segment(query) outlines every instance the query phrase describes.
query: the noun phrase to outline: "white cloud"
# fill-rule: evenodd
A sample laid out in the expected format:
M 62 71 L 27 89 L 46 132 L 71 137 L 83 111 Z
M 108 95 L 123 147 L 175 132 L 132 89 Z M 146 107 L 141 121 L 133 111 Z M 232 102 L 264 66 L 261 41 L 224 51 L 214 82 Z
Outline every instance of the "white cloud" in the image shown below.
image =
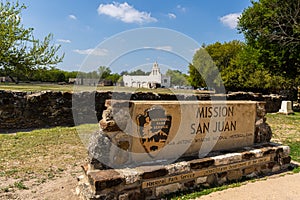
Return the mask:
M 229 27 L 231 29 L 235 29 L 237 27 L 238 21 L 238 17 L 242 16 L 241 15 L 241 13 L 233 13 L 226 15 L 222 17 L 219 19 L 224 25 Z
M 182 5 L 177 5 L 177 9 L 178 9 L 182 12 L 186 12 L 186 8 L 181 6 Z
M 130 5 L 126 2 L 122 4 L 115 2 L 111 3 L 113 4 L 100 4 L 97 10 L 99 15 L 104 14 L 122 21 L 126 23 L 136 23 L 140 24 L 152 22 L 156 22 L 158 20 L 155 18 L 151 17 L 151 13 L 149 13 L 141 11 L 136 10 L 133 6 Z
M 71 41 L 70 40 L 62 39 L 57 39 L 57 42 L 66 43 L 71 43 Z
M 157 47 L 144 47 L 144 49 L 152 49 L 159 50 L 168 51 L 172 51 L 173 50 L 172 46 L 159 46 Z
M 83 55 L 89 55 L 102 56 L 106 56 L 108 54 L 108 50 L 106 49 L 87 49 L 83 50 L 75 49 L 77 50 L 73 50 L 73 52 Z
M 77 20 L 77 17 L 74 15 L 69 15 L 68 17 L 70 18 L 68 19 Z
M 154 48 L 158 50 L 168 51 L 172 51 L 173 50 L 172 46 L 161 46 Z
M 171 19 L 176 19 L 176 15 L 172 13 L 168 13 L 168 17 Z

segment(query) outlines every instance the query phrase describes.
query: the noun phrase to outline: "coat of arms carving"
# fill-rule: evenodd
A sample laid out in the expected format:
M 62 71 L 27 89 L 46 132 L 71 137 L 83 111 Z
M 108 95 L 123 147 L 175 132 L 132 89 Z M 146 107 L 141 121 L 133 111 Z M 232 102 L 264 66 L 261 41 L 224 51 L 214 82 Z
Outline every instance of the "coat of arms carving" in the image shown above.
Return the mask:
M 161 107 L 160 106 L 156 106 L 146 110 L 145 111 L 143 115 L 137 115 L 138 132 L 140 136 L 140 141 L 142 145 L 146 151 L 151 157 L 155 157 L 159 151 L 161 149 L 165 146 L 168 138 L 172 122 L 172 116 L 170 115 L 166 115 L 166 114 L 165 110 Z

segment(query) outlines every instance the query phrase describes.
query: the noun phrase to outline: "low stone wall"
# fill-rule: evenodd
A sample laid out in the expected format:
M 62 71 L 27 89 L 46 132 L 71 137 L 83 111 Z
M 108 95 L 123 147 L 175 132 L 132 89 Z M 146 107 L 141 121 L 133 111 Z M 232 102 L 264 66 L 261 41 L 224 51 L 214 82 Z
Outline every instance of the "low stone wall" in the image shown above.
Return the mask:
M 243 178 L 252 178 L 264 174 L 274 173 L 287 168 L 289 166 L 291 159 L 289 155 L 290 151 L 289 146 L 282 146 L 272 143 L 251 147 L 246 147 L 234 151 L 212 155 L 205 158 L 179 162 L 163 166 L 144 166 L 133 168 L 102 170 L 94 170 L 90 164 L 83 167 L 85 174 L 79 177 L 79 184 L 76 191 L 79 196 L 84 200 L 104 200 L 113 199 L 117 200 L 158 199 L 168 194 L 179 191 L 192 190 L 202 187 L 208 187 L 217 185 L 221 185 L 227 182 L 239 180 Z
M 81 105 L 76 112 L 83 114 L 78 117 L 77 122 L 82 123 L 87 123 L 93 120 L 85 117 L 84 113 L 94 113 L 98 121 L 102 118 L 102 113 L 105 108 L 104 104 L 107 99 L 114 98 L 120 100 L 176 100 L 210 100 L 211 98 L 209 94 L 196 95 L 176 95 L 148 93 L 135 93 L 113 92 L 85 92 L 73 94 L 68 92 L 59 92 L 45 91 L 36 93 L 30 92 L 19 92 L 4 91 L 0 91 L 0 130 L 3 132 L 10 130 L 40 128 L 59 126 L 73 126 L 74 124 L 72 109 L 72 98 L 74 95 L 81 100 L 82 107 Z M 276 112 L 280 109 L 282 97 L 273 95 L 269 96 L 251 93 L 238 92 L 226 95 L 227 100 L 243 100 L 266 101 L 266 108 L 267 112 Z M 91 98 L 95 98 L 95 110 L 91 110 L 86 105 L 87 99 Z M 214 95 L 213 99 L 225 99 L 224 95 Z

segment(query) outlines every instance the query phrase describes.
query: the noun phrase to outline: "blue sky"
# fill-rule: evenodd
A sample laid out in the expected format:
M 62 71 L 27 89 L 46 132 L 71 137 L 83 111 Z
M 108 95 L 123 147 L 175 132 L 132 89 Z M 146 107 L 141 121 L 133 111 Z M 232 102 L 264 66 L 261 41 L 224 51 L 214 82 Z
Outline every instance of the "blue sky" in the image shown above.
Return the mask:
M 25 3 L 27 8 L 22 15 L 23 24 L 27 27 L 33 27 L 35 36 L 41 39 L 49 33 L 54 33 L 53 43 L 62 45 L 60 53 L 65 52 L 64 62 L 59 64 L 58 68 L 69 71 L 75 70 L 79 70 L 82 66 L 86 67 L 85 71 L 96 69 L 99 65 L 111 65 L 112 71 L 117 72 L 133 69 L 139 65 L 143 65 L 158 60 L 158 62 L 178 69 L 180 65 L 183 71 L 187 70 L 186 62 L 190 62 L 190 60 L 184 59 L 176 59 L 179 57 L 172 55 L 173 49 L 172 44 L 157 45 L 156 51 L 141 46 L 141 52 L 131 51 L 125 55 L 118 56 L 118 59 L 112 57 L 105 59 L 104 57 L 118 48 L 118 44 L 114 45 L 112 41 L 117 35 L 122 36 L 122 32 L 149 27 L 156 27 L 170 30 L 172 34 L 177 32 L 190 38 L 196 42 L 198 46 L 204 43 L 209 44 L 219 41 L 221 42 L 235 40 L 233 39 L 243 40 L 243 35 L 239 34 L 235 28 L 237 18 L 244 9 L 251 5 L 250 0 L 180 0 L 130 0 L 122 1 L 68 0 L 20 0 L 21 3 Z M 129 42 L 133 43 L 140 37 L 148 38 L 147 34 L 137 31 Z M 100 45 L 103 43 L 111 46 L 107 50 Z M 153 40 L 161 39 L 159 34 L 152 37 Z M 93 61 L 89 63 L 90 58 L 86 56 L 93 54 Z M 100 46 L 99 51 L 93 50 Z M 162 59 L 169 57 L 169 61 Z M 141 60 L 135 63 L 134 60 Z M 186 44 L 180 44 L 182 47 Z M 134 47 L 137 48 L 138 44 Z

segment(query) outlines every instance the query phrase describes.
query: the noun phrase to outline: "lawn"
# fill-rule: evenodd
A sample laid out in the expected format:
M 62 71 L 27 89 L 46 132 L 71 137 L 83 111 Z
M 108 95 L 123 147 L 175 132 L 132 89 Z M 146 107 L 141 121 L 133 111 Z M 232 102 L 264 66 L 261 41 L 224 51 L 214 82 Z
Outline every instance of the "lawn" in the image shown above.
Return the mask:
M 15 84 L 13 83 L 0 83 L 0 90 L 21 91 L 26 92 L 31 91 L 29 92 L 49 91 L 47 90 L 54 91 L 61 91 L 65 92 L 80 91 L 102 91 L 107 92 L 105 91 L 126 92 L 151 92 L 163 94 L 171 94 L 175 93 L 176 94 L 205 94 L 209 93 L 208 91 L 194 90 L 179 89 L 165 88 L 150 89 L 146 88 L 136 88 L 108 86 L 102 87 L 76 85 L 68 84 L 64 85 L 52 84 L 48 83 L 48 84 L 26 83 Z
M 298 162 L 300 162 L 300 112 L 295 112 L 294 115 L 271 114 L 267 114 L 267 121 L 270 125 L 272 129 L 273 134 L 273 138 L 272 141 L 277 142 L 282 142 L 282 143 L 290 146 L 291 150 L 291 155 L 292 159 Z
M 1 161 L 0 170 L 0 177 L 18 178 L 27 179 L 34 178 L 43 179 L 58 175 L 61 172 L 70 167 L 75 166 L 87 156 L 86 150 L 82 144 L 75 127 L 69 127 L 65 128 L 59 127 L 54 128 L 37 130 L 29 132 L 22 132 L 15 134 L 6 135 L 4 134 L 0 135 L 0 163 Z

